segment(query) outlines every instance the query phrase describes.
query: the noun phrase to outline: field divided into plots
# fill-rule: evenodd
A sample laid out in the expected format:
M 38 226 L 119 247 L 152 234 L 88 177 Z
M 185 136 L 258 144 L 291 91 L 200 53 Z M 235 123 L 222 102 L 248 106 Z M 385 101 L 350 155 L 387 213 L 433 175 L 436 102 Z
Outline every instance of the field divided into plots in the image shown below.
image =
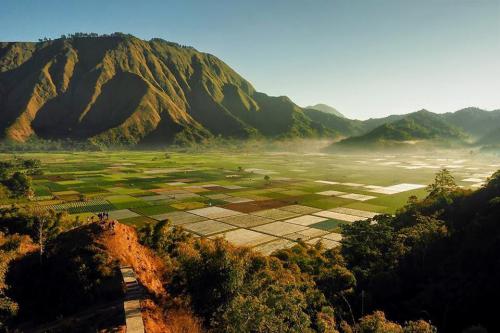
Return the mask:
M 342 225 L 369 218 L 381 213 L 392 213 L 406 203 L 409 196 L 426 196 L 426 185 L 432 182 L 435 173 L 442 168 L 450 169 L 459 185 L 470 188 L 479 188 L 489 176 L 500 167 L 499 159 L 471 157 L 468 152 L 432 157 L 420 155 L 350 155 L 306 154 L 279 152 L 267 153 L 250 153 L 219 151 L 205 153 L 119 152 L 26 154 L 22 157 L 42 159 L 45 174 L 34 179 L 35 197 L 29 204 L 67 212 L 83 221 L 91 221 L 98 212 L 108 212 L 111 218 L 138 227 L 166 219 L 199 237 L 222 237 L 235 244 L 249 246 L 265 253 L 293 245 L 299 239 L 312 244 L 320 241 L 327 247 L 337 246 L 341 240 L 340 232 Z M 8 159 L 11 155 L 0 155 L 0 159 Z

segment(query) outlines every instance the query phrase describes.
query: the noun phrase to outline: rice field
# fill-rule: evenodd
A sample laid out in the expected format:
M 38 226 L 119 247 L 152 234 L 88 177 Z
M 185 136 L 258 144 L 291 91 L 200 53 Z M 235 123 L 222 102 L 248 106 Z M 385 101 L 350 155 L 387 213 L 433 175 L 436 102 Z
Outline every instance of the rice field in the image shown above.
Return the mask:
M 450 170 L 460 186 L 473 189 L 480 187 L 500 165 L 498 157 L 472 157 L 469 152 L 448 153 L 437 156 L 376 154 L 370 155 L 308 154 L 284 152 L 229 152 L 225 151 L 193 152 L 172 152 L 166 157 L 164 152 L 133 152 L 24 153 L 22 157 L 40 159 L 44 166 L 44 175 L 36 176 L 33 181 L 35 196 L 29 204 L 70 213 L 76 218 L 86 219 L 100 212 L 108 212 L 111 218 L 138 227 L 166 219 L 199 237 L 222 237 L 235 244 L 249 246 L 266 253 L 291 245 L 300 239 L 312 244 L 320 241 L 327 247 L 337 246 L 341 240 L 340 230 L 342 225 L 369 218 L 382 213 L 392 214 L 406 202 L 410 196 L 425 197 L 427 185 L 432 182 L 436 172 L 444 166 Z M 12 158 L 10 154 L 2 154 L 0 160 Z

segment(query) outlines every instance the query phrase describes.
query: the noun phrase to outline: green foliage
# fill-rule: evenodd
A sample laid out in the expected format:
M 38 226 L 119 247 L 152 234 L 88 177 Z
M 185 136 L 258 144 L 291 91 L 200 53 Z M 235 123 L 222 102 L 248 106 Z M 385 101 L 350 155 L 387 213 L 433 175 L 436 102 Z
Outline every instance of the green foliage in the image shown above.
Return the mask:
M 343 226 L 342 235 L 343 233 L 342 248 L 342 254 L 358 281 L 365 281 L 372 276 L 382 273 L 388 267 L 393 267 L 396 263 L 396 254 L 391 249 L 395 237 L 394 230 L 390 222 L 390 218 L 386 216 L 377 216 L 373 224 L 369 220 L 356 222 L 348 225 Z
M 36 137 L 30 137 L 28 140 L 22 143 L 10 140 L 3 140 L 0 144 L 0 152 L 10 153 L 14 151 L 17 152 L 39 152 L 44 151 L 48 152 L 59 151 L 100 151 L 105 148 L 88 141 L 74 140 L 68 138 L 62 139 L 44 139 Z
M 7 283 L 6 279 L 9 269 L 9 268 L 14 261 L 24 254 L 23 251 L 23 247 L 30 246 L 31 244 L 29 237 L 17 235 L 18 234 L 13 235 L 5 234 L 0 232 L 0 331 L 8 331 L 8 323 L 19 313 L 19 304 L 8 295 L 11 286 Z
M 121 279 L 118 263 L 99 247 L 94 244 L 92 229 L 88 228 L 84 232 L 76 229 L 60 234 L 47 244 L 42 265 L 37 253 L 31 253 L 19 259 L 9 271 L 6 280 L 10 287 L 9 294 L 19 305 L 19 312 L 15 319 L 18 323 L 29 320 L 35 322 L 46 322 L 78 311 L 99 302 L 105 302 L 114 299 L 122 294 Z
M 32 183 L 30 178 L 21 172 L 15 172 L 11 177 L 3 182 L 3 183 L 10 191 L 13 196 L 17 198 L 21 197 L 25 197 L 29 196 L 31 188 Z
M 19 308 L 18 304 L 5 294 L 8 290 L 8 286 L 5 282 L 5 277 L 7 273 L 9 264 L 15 257 L 13 249 L 5 250 L 3 245 L 0 251 L 0 330 L 4 330 L 7 322 L 18 313 Z M 2 241 L 4 237 L 2 234 Z
M 12 196 L 12 195 L 8 189 L 8 188 L 3 185 L 0 184 L 0 201 L 2 201 L 7 199 Z
M 346 297 L 351 295 L 356 285 L 356 280 L 354 276 L 345 266 L 344 260 L 337 249 L 325 250 L 319 243 L 314 246 L 310 246 L 303 243 L 300 243 L 291 248 L 276 251 L 273 255 L 281 260 L 284 266 L 293 270 L 298 268 L 301 272 L 310 276 L 314 281 L 317 287 L 326 298 L 330 305 L 336 309 L 337 314 L 341 317 L 352 317 L 349 307 L 346 303 Z
M 74 222 L 66 212 L 56 212 L 52 210 L 44 211 L 38 210 L 34 210 L 28 207 L 12 206 L 10 207 L 0 209 L 0 228 L 9 234 L 20 234 L 29 235 L 32 239 L 39 240 L 40 228 L 42 228 L 42 233 L 45 240 L 49 241 L 55 238 L 59 233 L 72 227 Z
M 364 317 L 360 319 L 359 323 L 356 328 L 356 331 L 360 333 L 403 333 L 403 330 L 401 326 L 397 324 L 386 319 L 385 314 L 380 311 L 376 311 L 372 314 Z
M 405 333 L 437 333 L 437 328 L 430 324 L 430 323 L 423 320 L 420 320 L 416 321 L 410 321 L 404 324 L 403 331 Z
M 357 289 L 366 291 L 365 310 L 382 309 L 392 317 L 401 320 L 417 317 L 424 313 L 439 327 L 446 327 L 446 331 L 455 332 L 478 322 L 490 329 L 496 327 L 495 314 L 488 301 L 500 297 L 496 284 L 500 277 L 500 266 L 494 254 L 500 251 L 498 240 L 500 233 L 498 221 L 500 206 L 497 199 L 500 195 L 500 172 L 493 175 L 488 184 L 476 192 L 459 191 L 447 171 L 441 171 L 436 177 L 435 183 L 430 186 L 430 195 L 422 201 L 413 200 L 393 217 L 385 215 L 371 222 L 356 222 L 343 228 L 342 253 L 350 270 L 355 274 L 358 284 Z M 407 331 L 417 330 L 421 323 L 411 323 Z M 355 298 L 353 307 L 357 309 L 359 300 Z
M 154 224 L 148 223 L 139 230 L 139 236 L 141 243 L 155 250 L 162 255 L 166 255 L 168 254 L 173 255 L 176 250 L 181 243 L 188 242 L 192 239 L 192 235 L 187 233 L 182 229 L 171 225 L 173 224 L 168 220 L 164 220 Z
M 40 160 L 34 159 L 24 159 L 17 157 L 12 160 L 0 162 L 0 184 L 6 187 L 11 196 L 15 198 L 28 197 L 33 194 L 31 186 L 31 179 L 28 175 L 39 175 L 43 173 Z M 6 193 L 5 191 L 1 191 L 0 200 Z
M 443 169 L 436 174 L 434 182 L 428 186 L 429 198 L 436 198 L 440 196 L 448 196 L 454 192 L 458 191 L 458 187 L 453 176 L 448 169 Z
M 278 259 L 258 255 L 244 248 L 236 248 L 219 239 L 213 242 L 199 241 L 181 250 L 178 269 L 175 273 L 172 286 L 177 293 L 182 292 L 189 295 L 194 310 L 204 318 L 209 326 L 215 331 L 219 332 L 309 332 L 318 325 L 315 321 L 320 318 L 322 327 L 334 321 L 333 316 L 321 307 L 328 305 L 315 288 L 312 280 L 294 270 L 286 269 Z M 321 312 L 322 316 L 316 316 Z

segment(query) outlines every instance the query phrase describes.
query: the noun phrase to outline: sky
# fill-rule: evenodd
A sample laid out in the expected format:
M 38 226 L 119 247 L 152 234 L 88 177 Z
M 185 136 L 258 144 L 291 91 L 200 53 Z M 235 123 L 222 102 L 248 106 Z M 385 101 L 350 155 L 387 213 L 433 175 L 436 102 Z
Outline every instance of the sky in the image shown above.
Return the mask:
M 227 0 L 143 0 L 139 1 L 123 0 L 0 0 L 0 41 L 35 41 L 43 36 L 55 38 L 63 34 L 77 32 L 111 33 L 117 31 L 131 34 L 144 39 L 156 37 L 192 46 L 201 51 L 215 54 L 252 83 L 257 90 L 272 95 L 285 95 L 301 106 L 323 103 L 333 106 L 350 118 L 364 119 L 411 112 L 425 108 L 434 112 L 449 112 L 471 106 L 492 110 L 500 108 L 500 0 L 257 0 L 249 1 Z

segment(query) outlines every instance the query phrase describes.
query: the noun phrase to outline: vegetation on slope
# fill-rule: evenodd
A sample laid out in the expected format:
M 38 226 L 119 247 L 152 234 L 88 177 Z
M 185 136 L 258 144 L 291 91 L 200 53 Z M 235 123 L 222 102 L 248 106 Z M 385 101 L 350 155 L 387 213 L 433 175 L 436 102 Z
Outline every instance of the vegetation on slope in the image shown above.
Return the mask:
M 496 308 L 491 306 L 491 301 L 500 297 L 497 282 L 500 277 L 500 265 L 496 255 L 500 249 L 500 227 L 498 220 L 500 213 L 500 171 L 493 175 L 488 184 L 476 192 L 465 191 L 458 187 L 446 169 L 436 176 L 436 181 L 429 189 L 429 196 L 419 203 L 415 198 L 410 198 L 409 203 L 394 216 L 379 216 L 373 221 L 357 222 L 345 227 L 343 233 L 342 252 L 348 267 L 356 276 L 358 296 L 353 302 L 356 309 L 363 301 L 364 309 L 383 309 L 391 318 L 400 319 L 423 316 L 437 326 L 440 332 L 460 332 L 468 327 L 481 324 L 484 328 L 480 332 L 495 331 L 497 327 Z

